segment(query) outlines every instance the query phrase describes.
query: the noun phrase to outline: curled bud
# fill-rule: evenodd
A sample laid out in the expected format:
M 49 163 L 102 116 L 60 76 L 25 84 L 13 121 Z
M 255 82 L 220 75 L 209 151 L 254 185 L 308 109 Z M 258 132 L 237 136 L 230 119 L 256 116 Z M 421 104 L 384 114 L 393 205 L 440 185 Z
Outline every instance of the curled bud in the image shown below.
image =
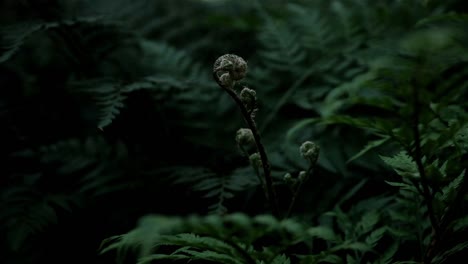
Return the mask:
M 293 177 L 290 173 L 286 173 L 283 177 L 284 182 L 291 188 L 293 188 L 297 185 L 298 181 L 297 179 Z
M 242 128 L 238 130 L 236 134 L 236 142 L 241 146 L 249 146 L 256 143 L 252 132 L 251 129 L 246 128 Z
M 262 166 L 262 161 L 259 153 L 257 152 L 252 154 L 251 154 L 249 158 L 251 165 L 257 168 L 261 168 Z
M 247 87 L 245 87 L 241 90 L 240 94 L 240 98 L 242 102 L 245 106 L 248 111 L 252 112 L 256 109 L 257 105 L 257 101 L 256 94 L 255 90 L 251 89 Z
M 223 73 L 219 78 L 220 81 L 222 85 L 229 87 L 233 85 L 234 81 L 231 78 L 229 73 Z
M 291 182 L 292 180 L 292 175 L 290 173 L 286 173 L 283 177 L 283 180 L 287 183 Z
M 242 57 L 232 54 L 226 54 L 221 56 L 215 61 L 213 69 L 214 72 L 223 74 L 228 72 L 232 81 L 237 81 L 242 79 L 246 76 L 247 70 L 247 63 Z
M 300 148 L 300 152 L 303 157 L 311 162 L 311 164 L 315 164 L 317 161 L 319 155 L 320 149 L 316 144 L 310 141 L 307 141 L 303 143 Z
M 298 180 L 302 182 L 304 182 L 307 178 L 307 172 L 305 171 L 300 171 L 298 176 Z

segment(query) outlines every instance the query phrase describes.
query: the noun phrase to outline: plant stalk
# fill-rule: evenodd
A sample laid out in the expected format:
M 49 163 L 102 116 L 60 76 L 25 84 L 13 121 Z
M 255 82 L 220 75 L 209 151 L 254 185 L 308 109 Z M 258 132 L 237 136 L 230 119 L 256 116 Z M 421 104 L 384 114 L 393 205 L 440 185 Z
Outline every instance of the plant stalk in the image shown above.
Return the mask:
M 266 191 L 267 199 L 271 207 L 273 215 L 278 218 L 280 218 L 276 193 L 273 187 L 273 180 L 272 180 L 270 164 L 264 147 L 261 142 L 261 138 L 258 129 L 254 120 L 248 111 L 235 91 L 230 87 L 222 84 L 216 72 L 213 72 L 213 77 L 219 86 L 222 88 L 231 96 L 238 106 L 243 116 L 245 121 L 252 132 L 254 137 L 255 143 L 261 159 L 264 173 L 264 178 L 266 187 Z
M 429 187 L 429 184 L 422 160 L 421 139 L 419 130 L 419 126 L 420 120 L 419 121 L 420 106 L 418 90 L 418 85 L 413 84 L 413 120 L 412 124 L 413 136 L 415 146 L 414 155 L 415 160 L 421 180 L 421 184 L 423 189 L 423 195 L 426 205 L 428 209 L 428 213 L 431 224 L 433 230 L 434 236 L 432 240 L 437 241 L 440 237 L 440 230 L 438 222 L 436 218 L 432 203 L 433 201 L 433 197 Z M 431 263 L 432 258 L 433 254 L 428 254 L 430 250 L 431 245 L 424 257 L 424 263 Z

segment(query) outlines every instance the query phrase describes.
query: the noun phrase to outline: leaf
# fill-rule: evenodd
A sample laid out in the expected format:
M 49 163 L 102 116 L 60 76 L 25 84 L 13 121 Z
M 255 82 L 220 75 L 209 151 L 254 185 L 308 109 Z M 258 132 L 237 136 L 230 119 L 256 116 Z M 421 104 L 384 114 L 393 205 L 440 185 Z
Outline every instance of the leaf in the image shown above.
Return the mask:
M 227 209 L 225 206 L 226 200 L 233 198 L 235 194 L 259 184 L 253 171 L 250 167 L 240 168 L 228 174 L 217 174 L 207 169 L 191 167 L 178 167 L 173 169 L 173 171 L 170 176 L 176 184 L 189 185 L 194 192 L 197 192 L 203 194 L 201 196 L 215 202 L 212 202 L 209 206 L 210 212 L 220 214 L 226 213 Z
M 392 262 L 394 256 L 398 250 L 399 246 L 400 245 L 396 242 L 395 242 L 391 244 L 389 248 L 386 249 L 379 259 L 379 263 L 384 264 L 388 264 L 393 263 L 395 262 Z
M 405 182 L 398 182 L 384 181 L 389 185 L 394 187 L 398 187 L 402 189 L 402 190 L 406 190 L 411 191 L 415 193 L 418 193 L 414 185 L 409 184 Z
M 381 227 L 373 231 L 367 236 L 365 241 L 370 247 L 375 248 L 376 244 L 380 241 L 384 234 L 387 230 L 387 227 Z
M 330 116 L 325 116 L 321 121 L 322 124 L 340 124 L 349 125 L 358 128 L 367 129 L 371 129 L 374 127 L 372 122 L 365 118 L 356 118 L 348 116 L 336 115 L 332 115 Z
M 358 264 L 358 261 L 351 256 L 349 255 L 347 255 L 346 258 L 346 263 L 349 264 Z
M 433 262 L 438 263 L 445 263 L 448 257 L 467 249 L 468 247 L 468 242 L 463 242 L 457 244 L 451 248 L 447 250 L 445 250 L 441 252 L 434 258 Z
M 453 231 L 456 232 L 462 231 L 466 229 L 468 229 L 468 216 L 466 216 L 456 220 L 451 224 L 452 226 Z
M 322 262 L 326 263 L 330 263 L 339 264 L 343 263 L 343 262 L 342 258 L 336 255 L 327 253 L 329 254 L 323 255 L 325 256 L 320 256 L 319 260 L 321 261 L 317 263 L 322 263 Z
M 390 140 L 392 138 L 388 136 L 383 137 L 383 138 L 369 142 L 363 149 L 349 159 L 348 159 L 347 163 L 349 163 L 356 159 L 360 158 L 362 156 L 371 150 L 384 144 Z
M 271 262 L 271 264 L 289 264 L 291 263 L 289 258 L 287 257 L 283 254 L 281 255 L 279 255 L 274 258 Z
M 380 213 L 376 210 L 369 210 L 369 211 L 362 215 L 361 219 L 357 224 L 356 229 L 360 231 L 360 233 L 364 234 L 372 230 L 379 220 L 380 218 Z
M 308 228 L 307 231 L 306 231 L 308 235 L 314 238 L 318 238 L 331 242 L 335 242 L 339 241 L 339 238 L 334 232 L 331 228 L 323 226 L 319 226 L 315 227 Z
M 331 248 L 330 251 L 335 252 L 335 251 L 348 250 L 353 250 L 363 252 L 371 251 L 372 249 L 370 246 L 364 243 L 360 242 L 354 242 L 346 241 L 343 243 L 338 245 Z
M 465 179 L 464 178 L 466 174 L 465 171 L 466 169 L 460 173 L 460 175 L 455 178 L 447 185 L 443 188 L 442 189 L 442 193 L 440 198 L 443 202 L 447 204 L 450 203 L 460 187 L 460 186 Z
M 263 28 L 258 36 L 259 40 L 263 44 L 265 48 L 259 52 L 268 67 L 280 71 L 293 71 L 296 66 L 305 60 L 306 54 L 303 49 L 299 44 L 297 33 L 292 31 L 284 24 L 278 21 L 274 21 L 270 15 L 259 5 L 256 6 L 260 11 L 265 22 Z
M 185 255 L 179 254 L 181 255 L 173 254 L 175 255 L 157 254 L 152 254 L 152 255 L 142 258 L 139 259 L 137 263 L 138 264 L 143 264 L 150 263 L 154 260 L 188 260 L 189 258 Z
M 0 50 L 4 50 L 3 53 L 0 53 L 0 63 L 6 62 L 8 60 L 16 54 L 30 36 L 37 32 L 44 31 L 51 29 L 67 26 L 71 26 L 81 24 L 95 24 L 99 23 L 104 24 L 112 24 L 111 22 L 107 22 L 103 21 L 100 17 L 79 17 L 73 20 L 55 21 L 51 22 L 33 21 L 23 23 L 2 28 L 0 31 L 2 38 L 0 38 Z
M 419 174 L 416 163 L 413 160 L 405 151 L 401 151 L 401 152 L 392 157 L 380 156 L 383 161 L 388 165 L 394 169 L 399 175 L 405 178 L 407 177 L 412 178 L 419 178 Z

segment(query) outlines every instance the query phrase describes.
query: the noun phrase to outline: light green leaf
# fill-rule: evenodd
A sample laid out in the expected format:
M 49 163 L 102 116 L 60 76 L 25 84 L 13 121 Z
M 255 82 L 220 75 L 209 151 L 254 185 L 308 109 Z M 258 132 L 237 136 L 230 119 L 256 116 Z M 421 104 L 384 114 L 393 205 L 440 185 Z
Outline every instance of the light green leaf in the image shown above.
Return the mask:
M 356 159 L 360 158 L 362 156 L 371 150 L 382 145 L 390 140 L 390 137 L 388 136 L 383 137 L 383 138 L 369 142 L 363 149 L 349 159 L 348 159 L 347 163 L 349 163 Z
M 282 254 L 277 256 L 272 260 L 271 264 L 289 264 L 291 263 L 289 258 Z
M 413 160 L 405 151 L 402 151 L 396 155 L 392 157 L 380 156 L 383 161 L 388 165 L 394 169 L 397 173 L 398 174 L 403 177 L 415 178 L 419 178 L 419 174 L 416 163 Z
M 319 226 L 310 228 L 307 230 L 307 234 L 315 238 L 319 238 L 327 241 L 334 242 L 338 241 L 340 239 L 339 238 L 334 232 L 331 228 L 324 226 Z

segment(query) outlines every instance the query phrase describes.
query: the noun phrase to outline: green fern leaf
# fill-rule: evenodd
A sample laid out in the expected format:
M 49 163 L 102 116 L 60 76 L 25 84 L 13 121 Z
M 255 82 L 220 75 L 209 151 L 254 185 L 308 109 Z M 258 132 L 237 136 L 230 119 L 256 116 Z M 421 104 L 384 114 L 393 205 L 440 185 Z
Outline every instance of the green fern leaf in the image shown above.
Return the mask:
M 392 243 L 392 245 L 388 248 L 385 251 L 381 256 L 379 259 L 378 263 L 385 264 L 395 263 L 393 262 L 393 258 L 396 253 L 397 253 L 399 245 L 395 242 L 396 243 Z
M 127 151 L 125 147 L 122 143 L 118 143 L 114 146 L 110 145 L 102 138 L 88 138 L 85 140 L 72 139 L 60 141 L 54 144 L 46 145 L 40 147 L 36 149 L 29 149 L 15 153 L 14 156 L 19 157 L 38 159 L 41 163 L 55 166 L 57 174 L 67 175 L 87 171 L 76 182 L 80 184 L 76 192 L 83 193 L 87 193 L 91 195 L 100 195 L 110 191 L 110 188 L 117 188 L 119 177 L 123 174 L 116 168 L 116 164 L 127 157 Z M 125 186 L 119 186 L 119 189 Z
M 166 255 L 184 256 L 193 259 L 200 259 L 214 261 L 215 256 L 219 261 L 251 263 L 256 260 L 261 261 L 269 260 L 267 264 L 286 248 L 295 244 L 305 242 L 308 237 L 305 233 L 306 227 L 291 219 L 281 221 L 270 215 L 259 215 L 251 217 L 241 213 L 223 215 L 211 215 L 202 217 L 194 215 L 185 218 L 179 217 L 148 216 L 141 220 L 137 228 L 123 235 L 109 238 L 104 241 L 99 252 L 116 251 L 119 263 L 125 260 L 126 254 L 130 251 L 137 253 L 141 261 L 155 256 L 160 259 L 166 258 L 161 252 L 176 247 L 173 252 Z M 287 237 L 293 239 L 283 239 L 274 245 L 265 248 L 260 252 L 251 245 L 260 243 L 270 237 Z M 200 253 L 205 252 L 206 256 Z
M 318 238 L 322 239 L 326 241 L 332 242 L 336 242 L 340 240 L 339 236 L 335 234 L 335 233 L 331 228 L 324 226 L 320 226 L 316 227 L 313 227 L 306 230 L 307 234 L 314 238 Z
M 201 237 L 197 235 L 189 233 L 184 233 L 173 236 L 163 236 L 159 237 L 156 246 L 168 245 L 175 246 L 181 246 L 182 248 L 175 251 L 174 254 L 184 253 L 189 255 L 187 256 L 194 259 L 199 259 L 216 262 L 230 264 L 239 264 L 243 262 L 239 261 L 243 257 L 236 248 L 220 240 L 209 237 Z
M 171 76 L 176 79 L 189 82 L 194 81 L 210 86 L 212 85 L 208 78 L 210 76 L 202 66 L 191 58 L 190 54 L 182 50 L 176 49 L 168 44 L 145 40 L 140 41 L 140 46 L 144 54 L 142 64 L 156 72 L 158 76 Z
M 122 108 L 124 108 L 124 102 L 127 98 L 129 93 L 140 90 L 148 90 L 155 98 L 160 100 L 168 97 L 170 92 L 175 91 L 183 91 L 188 87 L 188 83 L 180 81 L 168 76 L 149 76 L 137 81 L 126 84 L 124 84 L 120 81 L 106 79 L 81 81 L 73 84 L 78 91 L 82 93 L 90 94 L 94 99 L 99 112 L 98 117 L 98 128 L 102 130 L 105 127 L 111 124 L 114 119 L 119 115 Z
M 303 33 L 301 43 L 304 43 L 307 48 L 320 51 L 325 52 L 329 51 L 331 45 L 336 42 L 337 35 L 333 33 L 332 26 L 327 16 L 321 15 L 321 13 L 318 9 L 310 8 L 305 8 L 302 6 L 295 4 L 288 4 L 287 9 L 292 13 L 291 15 L 295 23 L 300 29 Z
M 271 264 L 290 264 L 291 262 L 289 258 L 284 255 L 279 255 L 275 257 L 271 262 Z
M 399 175 L 405 178 L 407 177 L 412 178 L 419 178 L 419 174 L 416 163 L 413 160 L 405 151 L 403 151 L 392 157 L 390 157 L 380 156 L 383 161 L 388 165 L 394 169 Z
M 378 228 L 373 231 L 366 237 L 365 242 L 368 245 L 372 248 L 375 248 L 377 244 L 382 238 L 384 234 L 387 230 L 387 227 L 381 227 L 379 228 Z
M 453 255 L 457 253 L 461 252 L 467 249 L 468 247 L 468 242 L 463 242 L 457 244 L 451 248 L 447 250 L 445 250 L 433 259 L 434 264 L 435 263 L 447 263 L 447 259 Z
M 465 174 L 465 170 L 462 171 L 462 172 L 447 185 L 443 188 L 442 189 L 441 195 L 438 195 L 438 198 L 446 204 L 449 204 L 453 199 L 461 185 L 464 180 Z
M 466 216 L 456 220 L 451 224 L 452 226 L 453 231 L 458 232 L 458 231 L 462 231 L 466 229 L 468 229 L 468 216 Z
M 261 51 L 260 54 L 268 67 L 270 67 L 275 70 L 290 72 L 293 72 L 297 65 L 303 62 L 306 57 L 306 53 L 300 45 L 298 40 L 298 36 L 293 33 L 287 26 L 277 21 L 274 21 L 272 17 L 265 11 L 261 5 L 257 3 L 257 7 L 260 11 L 264 20 L 264 25 L 259 34 L 259 41 L 264 45 L 265 50 Z
M 178 254 L 173 254 L 169 255 L 163 254 L 153 254 L 151 255 L 140 259 L 135 263 L 140 264 L 145 264 L 150 263 L 155 260 L 187 260 L 187 264 L 190 259 L 186 255 Z
M 178 184 L 191 185 L 193 191 L 202 193 L 204 197 L 210 200 L 214 200 L 217 201 L 208 207 L 211 213 L 223 214 L 228 210 L 224 205 L 226 200 L 233 198 L 235 193 L 258 185 L 256 178 L 248 167 L 239 169 L 230 174 L 220 175 L 214 173 L 208 170 L 201 168 L 196 169 L 192 168 L 184 168 L 180 167 L 175 169 L 172 175 L 174 182 Z
M 363 214 L 360 220 L 356 225 L 356 230 L 361 234 L 365 234 L 371 231 L 378 222 L 380 219 L 380 213 L 376 210 L 369 210 L 369 211 Z
M 368 245 L 366 243 L 358 242 L 345 241 L 343 243 L 331 248 L 330 251 L 335 252 L 333 251 L 350 250 L 359 251 L 361 252 L 372 251 L 372 248 Z
M 107 24 L 111 25 L 114 23 L 104 21 L 99 17 L 80 17 L 73 20 L 69 20 L 49 22 L 36 21 L 26 22 L 21 24 L 8 26 L 0 29 L 0 33 L 2 37 L 0 44 L 0 63 L 6 62 L 8 60 L 14 55 L 15 55 L 28 38 L 36 32 L 45 31 L 56 28 L 64 26 L 71 26 L 83 24 Z
M 20 188 L 11 188 L 3 192 L 0 202 L 0 208 L 4 209 L 0 215 L 0 221 L 5 224 L 4 229 L 8 243 L 12 251 L 17 251 L 21 250 L 25 243 L 37 234 L 43 232 L 49 227 L 58 222 L 57 210 L 61 209 L 71 211 L 72 206 L 76 204 L 75 198 L 68 195 L 49 195 L 45 196 L 25 186 Z
M 373 149 L 378 147 L 388 142 L 388 141 L 392 138 L 388 136 L 384 136 L 383 138 L 369 142 L 363 149 L 349 159 L 348 159 L 347 163 L 349 163 L 361 157 Z

